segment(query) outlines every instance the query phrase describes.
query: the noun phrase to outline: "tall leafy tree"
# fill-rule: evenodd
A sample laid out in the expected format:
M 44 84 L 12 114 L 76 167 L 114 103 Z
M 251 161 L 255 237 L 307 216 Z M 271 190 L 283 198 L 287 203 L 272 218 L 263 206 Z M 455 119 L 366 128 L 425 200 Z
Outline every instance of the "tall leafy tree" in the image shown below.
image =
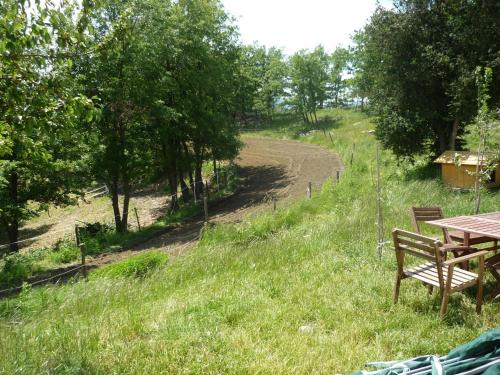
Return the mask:
M 89 122 L 93 118 L 92 102 L 81 94 L 81 89 L 73 78 L 72 64 L 75 51 L 79 48 L 79 36 L 74 34 L 73 9 L 70 5 L 55 7 L 39 2 L 31 4 L 27 1 L 4 0 L 0 5 L 0 135 L 1 139 L 0 154 L 0 225 L 7 231 L 11 251 L 18 251 L 19 223 L 35 215 L 49 204 L 63 204 L 71 201 L 70 194 L 76 193 L 85 181 L 87 155 L 79 128 L 86 118 Z
M 395 2 L 395 10 L 378 8 L 363 32 L 363 67 L 369 83 L 369 99 L 378 114 L 377 137 L 399 156 L 410 156 L 430 150 L 436 153 L 460 147 L 458 140 L 464 129 L 477 112 L 475 73 L 476 66 L 489 66 L 494 70 L 491 94 L 493 106 L 497 106 L 500 100 L 499 52 L 500 48 L 500 2 L 491 0 L 477 1 L 462 0 L 449 2 L 441 1 L 402 0 Z

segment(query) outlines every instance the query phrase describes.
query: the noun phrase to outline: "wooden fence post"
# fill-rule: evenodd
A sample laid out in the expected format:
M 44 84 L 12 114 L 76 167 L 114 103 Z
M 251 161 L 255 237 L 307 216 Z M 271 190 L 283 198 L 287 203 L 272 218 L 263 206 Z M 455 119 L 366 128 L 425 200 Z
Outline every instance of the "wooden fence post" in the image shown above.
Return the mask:
M 307 194 L 307 198 L 310 199 L 312 198 L 312 183 L 310 182 L 308 183 Z
M 205 223 L 208 223 L 208 201 L 207 196 L 205 196 L 203 197 L 204 211 Z
M 86 256 L 85 252 L 84 245 L 81 241 L 80 237 L 79 226 L 75 224 L 75 237 L 77 246 L 80 250 L 81 256 L 81 261 L 82 273 L 85 279 L 87 277 L 86 261 L 85 256 Z
M 381 196 L 381 187 L 380 164 L 380 145 L 377 141 L 376 148 L 376 160 L 377 172 L 376 189 L 377 197 L 376 204 L 377 212 L 378 242 L 377 249 L 380 260 L 382 256 L 382 252 L 384 244 L 384 231 Z
M 141 227 L 139 219 L 138 212 L 136 207 L 134 207 L 134 210 L 137 223 L 138 227 L 138 230 L 141 231 Z

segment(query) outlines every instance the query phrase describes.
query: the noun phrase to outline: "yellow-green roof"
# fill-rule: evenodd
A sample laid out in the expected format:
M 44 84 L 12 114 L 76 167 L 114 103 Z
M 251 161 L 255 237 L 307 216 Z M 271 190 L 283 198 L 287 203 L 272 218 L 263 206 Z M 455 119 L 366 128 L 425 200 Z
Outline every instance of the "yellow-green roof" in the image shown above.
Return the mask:
M 434 161 L 435 163 L 446 164 L 476 165 L 478 164 L 478 157 L 477 152 L 465 151 L 446 151 Z M 487 163 L 494 160 L 496 158 L 494 154 L 485 154 L 483 157 L 483 163 Z

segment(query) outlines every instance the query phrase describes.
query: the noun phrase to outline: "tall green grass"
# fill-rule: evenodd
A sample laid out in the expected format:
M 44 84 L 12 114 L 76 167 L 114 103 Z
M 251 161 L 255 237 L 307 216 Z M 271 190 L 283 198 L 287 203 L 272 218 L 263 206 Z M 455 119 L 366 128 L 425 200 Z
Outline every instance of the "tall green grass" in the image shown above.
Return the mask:
M 347 161 L 354 142 L 357 146 L 352 167 L 347 163 L 340 184 L 334 186 L 330 180 L 311 200 L 303 200 L 287 208 L 261 215 L 243 224 L 221 225 L 204 232 L 202 240 L 194 250 L 169 261 L 166 267 L 145 278 L 98 278 L 66 285 L 26 290 L 19 297 L 0 302 L 0 373 L 76 373 L 97 374 L 120 373 L 175 373 L 188 374 L 211 373 L 341 373 L 361 368 L 366 361 L 402 358 L 431 353 L 446 353 L 453 347 L 500 323 L 499 302 L 486 302 L 482 315 L 474 314 L 474 291 L 452 295 L 448 316 L 443 320 L 438 319 L 439 297 L 428 297 L 426 288 L 416 282 L 403 281 L 400 304 L 392 305 L 392 290 L 395 267 L 394 256 L 388 245 L 379 260 L 376 249 L 375 191 L 371 176 L 374 170 L 374 140 L 368 132 L 372 127 L 370 120 L 358 112 L 338 111 L 332 113 L 343 118 L 333 125 L 333 143 L 321 130 L 305 136 L 297 135 L 298 122 L 279 128 L 268 127 L 265 135 L 292 138 L 323 145 L 339 151 Z M 471 213 L 473 205 L 472 194 L 455 192 L 443 186 L 433 172 L 422 166 L 398 166 L 389 153 L 383 153 L 383 202 L 387 239 L 394 226 L 410 228 L 408 209 L 411 205 L 441 205 L 448 215 Z M 499 193 L 491 192 L 483 198 L 483 211 L 498 209 Z

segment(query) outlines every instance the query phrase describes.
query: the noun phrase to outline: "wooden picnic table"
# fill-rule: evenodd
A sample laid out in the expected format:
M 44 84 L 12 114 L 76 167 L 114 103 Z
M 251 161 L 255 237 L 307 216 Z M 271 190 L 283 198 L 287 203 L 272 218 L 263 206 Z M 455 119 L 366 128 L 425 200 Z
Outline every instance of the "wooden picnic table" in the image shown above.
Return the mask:
M 475 215 L 454 217 L 430 221 L 426 221 L 427 224 L 436 226 L 443 228 L 451 229 L 464 232 L 464 246 L 469 246 L 470 235 L 473 234 L 484 236 L 500 240 L 500 210 L 499 212 L 495 212 Z

